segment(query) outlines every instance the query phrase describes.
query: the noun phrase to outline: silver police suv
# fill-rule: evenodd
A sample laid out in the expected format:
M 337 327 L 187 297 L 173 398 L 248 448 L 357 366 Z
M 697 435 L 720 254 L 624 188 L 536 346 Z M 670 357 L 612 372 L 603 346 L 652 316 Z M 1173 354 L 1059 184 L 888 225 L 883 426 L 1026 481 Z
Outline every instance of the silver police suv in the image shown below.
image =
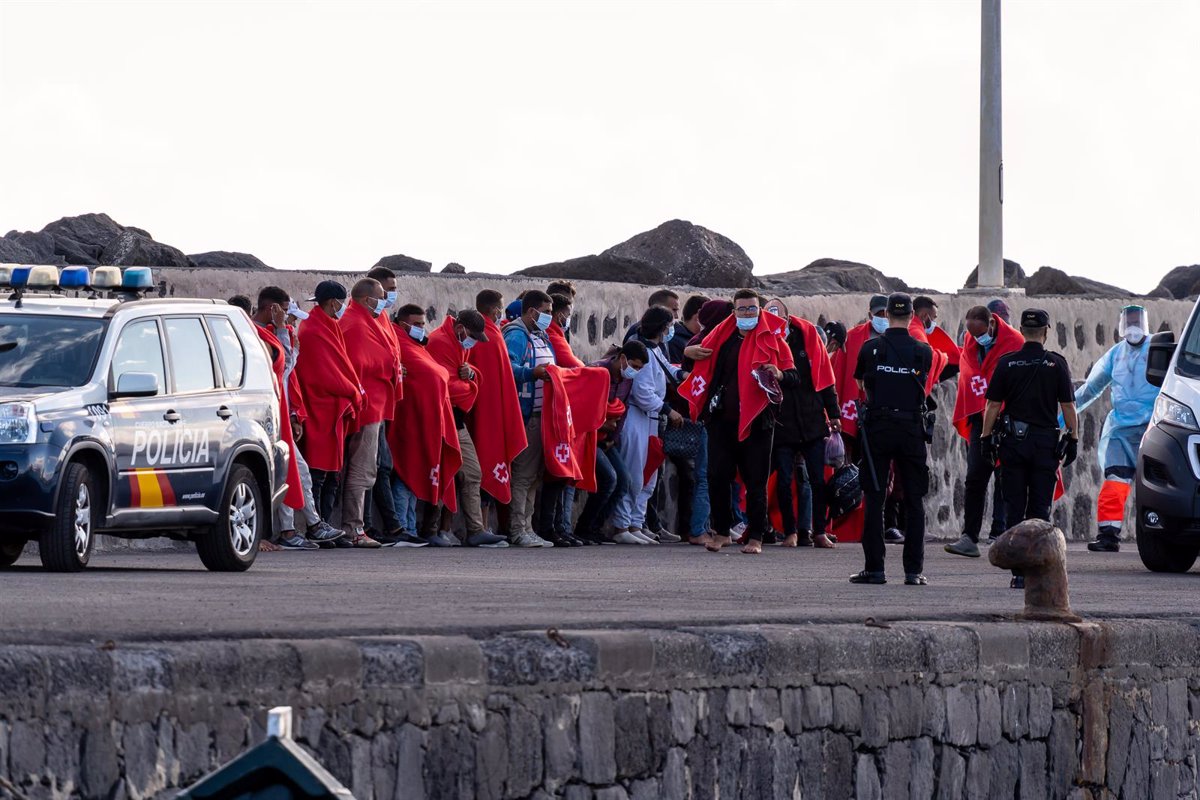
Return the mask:
M 0 285 L 12 294 L 0 304 L 0 567 L 14 564 L 28 541 L 37 541 L 43 567 L 56 571 L 79 571 L 89 563 L 98 534 L 128 538 L 166 537 L 194 542 L 203 565 L 214 571 L 248 570 L 270 523 L 272 509 L 285 493 L 289 451 L 280 438 L 278 391 L 266 351 L 244 312 L 221 301 L 143 298 L 153 279 L 148 269 L 22 267 L 0 265 Z

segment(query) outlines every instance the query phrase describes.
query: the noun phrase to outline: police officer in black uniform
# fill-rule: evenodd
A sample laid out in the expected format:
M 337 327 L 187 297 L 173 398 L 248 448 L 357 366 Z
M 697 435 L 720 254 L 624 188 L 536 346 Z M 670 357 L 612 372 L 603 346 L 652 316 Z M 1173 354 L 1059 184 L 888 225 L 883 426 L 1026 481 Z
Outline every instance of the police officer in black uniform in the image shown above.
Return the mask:
M 928 344 L 913 339 L 908 330 L 913 313 L 912 299 L 908 294 L 894 293 L 888 297 L 886 309 L 888 328 L 882 335 L 868 341 L 860 350 L 855 373 L 866 398 L 865 410 L 859 416 L 860 442 L 863 452 L 863 482 L 866 498 L 862 541 L 865 557 L 865 569 L 849 578 L 851 583 L 886 584 L 884 568 L 883 510 L 890 464 L 903 485 L 907 527 L 903 550 L 905 584 L 925 586 L 928 582 L 923 573 L 925 518 L 923 499 L 928 489 L 927 445 L 924 422 L 926 378 L 933 362 L 932 351 Z
M 998 452 L 1007 523 L 1011 526 L 1028 519 L 1049 520 L 1059 464 L 1068 465 L 1076 459 L 1078 450 L 1077 419 L 1072 381 L 1067 361 L 1062 355 L 1045 349 L 1049 325 L 1049 315 L 1041 309 L 1028 309 L 1021 314 L 1020 327 L 1025 343 L 1021 350 L 1001 356 L 986 395 L 987 400 L 980 440 L 983 451 L 994 457 Z M 1014 588 L 1024 588 L 1023 576 L 1015 574 L 1010 585 Z M 1067 430 L 1059 434 L 1058 419 L 1060 409 Z

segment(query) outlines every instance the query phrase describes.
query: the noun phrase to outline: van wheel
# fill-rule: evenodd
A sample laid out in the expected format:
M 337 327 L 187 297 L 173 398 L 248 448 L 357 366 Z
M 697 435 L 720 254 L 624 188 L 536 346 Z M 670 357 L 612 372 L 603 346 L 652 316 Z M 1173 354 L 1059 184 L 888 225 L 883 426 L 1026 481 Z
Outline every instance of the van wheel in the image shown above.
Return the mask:
M 1144 530 L 1139 513 L 1139 521 L 1136 527 L 1136 541 L 1139 554 L 1145 567 L 1154 572 L 1183 573 L 1189 571 L 1200 554 L 1200 543 L 1180 542 L 1171 541 L 1162 535 Z
M 94 481 L 87 467 L 81 462 L 71 462 L 65 469 L 60 487 L 54 518 L 47 529 L 42 532 L 39 539 L 40 558 L 45 569 L 57 572 L 79 572 L 87 566 L 94 547 L 94 533 L 96 514 Z
M 12 566 L 19 558 L 24 550 L 25 542 L 6 542 L 0 543 L 0 568 L 6 568 Z
M 215 571 L 245 571 L 252 565 L 257 555 L 259 542 L 264 532 L 267 519 L 258 484 L 252 472 L 242 464 L 232 466 L 223 495 L 218 523 L 210 533 L 196 539 L 197 550 L 201 560 L 208 569 Z

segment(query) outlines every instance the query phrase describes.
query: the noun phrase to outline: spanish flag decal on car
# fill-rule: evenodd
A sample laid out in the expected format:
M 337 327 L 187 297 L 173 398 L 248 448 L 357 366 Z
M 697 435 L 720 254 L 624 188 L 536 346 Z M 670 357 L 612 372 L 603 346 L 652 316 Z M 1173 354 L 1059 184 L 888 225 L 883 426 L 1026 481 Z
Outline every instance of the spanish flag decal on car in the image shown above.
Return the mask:
M 152 508 L 170 507 L 176 505 L 176 498 L 165 471 L 145 468 L 133 470 L 129 475 L 131 490 L 131 507 Z

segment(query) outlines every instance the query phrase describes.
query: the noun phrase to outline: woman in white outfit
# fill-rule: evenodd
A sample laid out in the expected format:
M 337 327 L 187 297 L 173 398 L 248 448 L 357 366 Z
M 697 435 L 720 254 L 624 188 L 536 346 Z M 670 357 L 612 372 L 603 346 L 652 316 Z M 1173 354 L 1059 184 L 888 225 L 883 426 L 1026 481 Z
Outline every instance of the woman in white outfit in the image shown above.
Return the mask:
M 617 502 L 612 518 L 615 531 L 613 541 L 624 544 L 658 544 L 657 540 L 644 527 L 647 504 L 655 488 L 657 471 L 643 485 L 643 479 L 651 437 L 658 435 L 660 414 L 678 415 L 666 406 L 667 385 L 665 357 L 658 346 L 666 332 L 674 327 L 673 314 L 667 308 L 655 307 L 646 310 L 639 327 L 640 338 L 646 345 L 651 357 L 634 378 L 627 402 L 627 413 L 617 445 L 617 449 L 631 479 L 629 490 Z

